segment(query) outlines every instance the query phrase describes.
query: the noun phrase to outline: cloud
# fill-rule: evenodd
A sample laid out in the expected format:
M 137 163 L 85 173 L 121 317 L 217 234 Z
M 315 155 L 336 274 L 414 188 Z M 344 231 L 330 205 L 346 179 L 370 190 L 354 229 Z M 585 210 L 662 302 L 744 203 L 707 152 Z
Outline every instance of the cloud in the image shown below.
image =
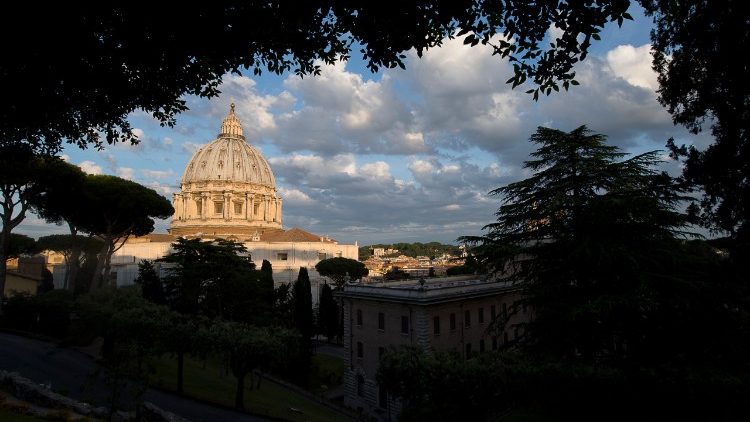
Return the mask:
M 102 174 L 102 167 L 98 165 L 94 162 L 89 160 L 87 160 L 80 163 L 79 162 L 79 167 L 85 172 L 89 174 L 92 174 L 97 175 Z
M 438 158 L 412 159 L 407 165 L 415 181 L 404 180 L 394 177 L 391 171 L 392 164 L 384 161 L 363 162 L 352 154 L 342 154 L 330 158 L 311 154 L 292 154 L 287 156 L 273 157 L 270 161 L 279 184 L 279 192 L 284 198 L 284 226 L 301 226 L 312 232 L 350 240 L 365 238 L 369 241 L 403 239 L 434 239 L 451 243 L 460 235 L 480 233 L 478 228 L 489 222 L 498 203 L 486 193 L 508 179 L 497 172 L 497 165 L 480 166 L 461 159 Z
M 161 170 L 141 169 L 141 173 L 145 178 L 160 179 L 173 178 L 175 174 L 171 169 L 167 170 Z
M 651 48 L 650 43 L 639 47 L 635 47 L 631 45 L 621 45 L 608 52 L 606 58 L 607 63 L 612 72 L 618 77 L 626 80 L 629 84 L 647 89 L 654 92 L 658 87 L 657 76 L 651 67 L 652 57 L 650 52 Z
M 117 176 L 123 178 L 123 179 L 134 180 L 135 176 L 135 171 L 133 168 L 125 167 L 121 167 L 117 169 Z

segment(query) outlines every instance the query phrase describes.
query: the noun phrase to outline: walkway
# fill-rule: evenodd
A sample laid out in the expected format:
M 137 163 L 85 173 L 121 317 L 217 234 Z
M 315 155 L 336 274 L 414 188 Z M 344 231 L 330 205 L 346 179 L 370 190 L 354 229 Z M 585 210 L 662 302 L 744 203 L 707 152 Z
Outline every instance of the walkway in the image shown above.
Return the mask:
M 100 378 L 92 376 L 98 367 L 91 357 L 79 351 L 59 347 L 54 344 L 0 332 L 0 369 L 13 371 L 40 384 L 48 385 L 52 390 L 62 393 L 78 400 L 100 405 L 106 401 L 107 389 Z M 149 388 L 143 396 L 143 400 L 151 402 L 165 410 L 195 421 L 266 421 L 266 419 L 191 400 L 175 394 Z

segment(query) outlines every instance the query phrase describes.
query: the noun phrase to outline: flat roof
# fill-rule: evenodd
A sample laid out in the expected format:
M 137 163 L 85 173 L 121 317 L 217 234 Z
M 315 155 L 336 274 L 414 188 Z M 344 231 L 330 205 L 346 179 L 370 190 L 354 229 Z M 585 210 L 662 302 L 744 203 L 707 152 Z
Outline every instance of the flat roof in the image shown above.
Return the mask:
M 521 289 L 521 284 L 473 275 L 471 276 L 462 276 L 424 279 L 423 286 L 418 279 L 410 279 L 405 281 L 393 282 L 366 283 L 349 284 L 345 286 L 343 291 L 334 292 L 338 296 L 344 298 L 415 304 L 429 304 L 449 302 L 513 292 Z

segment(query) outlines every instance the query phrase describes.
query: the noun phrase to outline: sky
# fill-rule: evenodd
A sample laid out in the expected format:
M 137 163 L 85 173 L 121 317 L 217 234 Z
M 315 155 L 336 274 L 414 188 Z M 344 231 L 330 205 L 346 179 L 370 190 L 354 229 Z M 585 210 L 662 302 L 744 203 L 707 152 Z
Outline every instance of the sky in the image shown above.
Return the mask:
M 631 153 L 664 149 L 667 138 L 701 147 L 711 142 L 707 135 L 691 135 L 683 128 L 674 126 L 668 113 L 657 103 L 657 77 L 651 69 L 649 34 L 652 22 L 636 9 L 633 21 L 625 21 L 621 29 L 614 22 L 606 27 L 587 59 L 575 68 L 580 86 L 534 101 L 523 86 L 513 89 L 505 82 L 512 74 L 512 67 L 483 46 L 466 47 L 460 39 L 446 40 L 442 47 L 428 50 L 420 60 L 414 51 L 407 53 L 406 69 L 388 69 L 372 74 L 355 55 L 349 62 L 323 67 L 321 75 L 302 78 L 292 75 L 225 75 L 221 95 L 212 99 L 186 98 L 190 110 L 179 115 L 175 128 L 163 128 L 148 114 L 137 112 L 128 117 L 141 141 L 137 146 L 121 144 L 99 151 L 68 146 L 62 156 L 89 173 L 117 175 L 151 187 L 168 198 L 177 191 L 184 168 L 198 147 L 215 139 L 233 101 L 248 142 L 260 150 L 271 165 L 283 203 L 283 227 L 299 227 L 319 235 L 328 235 L 342 243 L 455 242 L 458 236 L 482 234 L 482 227 L 492 221 L 502 198 L 487 195 L 490 190 L 530 176 L 522 167 L 533 147 L 527 140 L 539 125 L 569 131 L 581 125 L 608 136 L 608 141 Z M 65 227 L 50 225 L 32 215 L 15 231 L 33 236 L 66 232 Z M 676 175 L 680 163 L 670 162 L 665 154 L 664 168 Z M 158 220 L 155 232 L 165 233 L 170 220 Z

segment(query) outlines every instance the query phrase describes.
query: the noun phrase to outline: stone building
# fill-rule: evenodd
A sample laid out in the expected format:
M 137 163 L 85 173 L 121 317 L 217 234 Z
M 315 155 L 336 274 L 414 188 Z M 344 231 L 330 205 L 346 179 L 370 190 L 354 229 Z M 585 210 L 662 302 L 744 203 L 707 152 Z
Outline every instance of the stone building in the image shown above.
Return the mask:
M 381 355 L 391 347 L 406 344 L 415 344 L 427 351 L 453 351 L 468 359 L 477 354 L 495 350 L 519 336 L 519 328 L 513 325 L 528 319 L 530 315 L 525 309 L 510 318 L 506 331 L 499 333 L 489 329 L 491 322 L 508 311 L 512 304 L 519 299 L 519 287 L 503 281 L 478 279 L 475 275 L 426 280 L 424 285 L 414 280 L 388 283 L 347 285 L 338 295 L 344 302 L 344 340 L 346 368 L 344 378 L 345 387 L 344 404 L 381 420 L 397 420 L 401 404 L 378 385 L 375 379 Z
M 168 234 L 160 233 L 129 239 L 112 257 L 112 277 L 118 286 L 132 284 L 137 276 L 139 262 L 145 259 L 156 260 L 169 253 L 171 244 L 179 237 L 209 239 L 219 238 L 235 240 L 244 244 L 248 250 L 249 258 L 259 267 L 263 259 L 270 261 L 274 270 L 274 279 L 277 284 L 293 282 L 296 278 L 300 267 L 307 267 L 310 274 L 314 302 L 318 300 L 318 285 L 323 281 L 313 267 L 321 260 L 334 257 L 358 259 L 358 244 L 342 244 L 328 237 L 310 233 L 300 228 L 284 229 L 282 225 L 282 198 L 278 195 L 275 179 L 269 163 L 257 149 L 246 142 L 241 123 L 232 104 L 228 115 L 223 121 L 217 138 L 200 148 L 188 162 L 181 180 L 180 191 L 173 195 L 174 214 Z M 54 271 L 56 286 L 64 279 L 64 266 L 60 265 Z

